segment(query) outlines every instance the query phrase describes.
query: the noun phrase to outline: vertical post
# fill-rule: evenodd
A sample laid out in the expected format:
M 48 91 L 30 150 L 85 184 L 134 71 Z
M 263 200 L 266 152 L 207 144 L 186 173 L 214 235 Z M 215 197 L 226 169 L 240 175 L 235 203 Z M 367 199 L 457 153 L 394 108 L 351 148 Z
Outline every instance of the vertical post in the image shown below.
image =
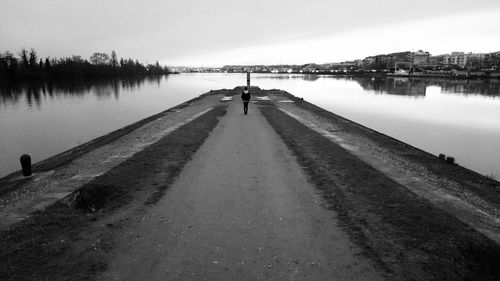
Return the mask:
M 247 72 L 247 87 L 250 87 L 250 72 Z
M 21 163 L 23 176 L 31 176 L 32 172 L 31 167 L 31 158 L 29 155 L 25 154 L 24 154 L 20 157 L 20 161 Z

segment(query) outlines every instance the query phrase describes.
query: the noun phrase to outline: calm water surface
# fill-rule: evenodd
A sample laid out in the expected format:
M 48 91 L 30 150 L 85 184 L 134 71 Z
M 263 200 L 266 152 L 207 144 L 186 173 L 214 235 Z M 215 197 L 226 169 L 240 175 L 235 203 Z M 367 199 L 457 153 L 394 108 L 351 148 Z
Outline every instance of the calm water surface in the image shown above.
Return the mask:
M 442 153 L 455 157 L 457 162 L 482 174 L 500 176 L 500 86 L 498 82 L 457 81 L 429 79 L 390 78 L 384 79 L 362 78 L 337 78 L 313 75 L 282 75 L 254 74 L 251 83 L 265 89 L 277 88 L 285 90 L 340 115 L 413 145 L 434 154 Z M 35 162 L 41 160 L 146 117 L 164 110 L 212 89 L 231 88 L 246 83 L 245 74 L 183 74 L 151 79 L 135 79 L 70 83 L 35 83 L 16 85 L 0 84 L 0 177 L 18 169 L 20 154 L 29 153 Z

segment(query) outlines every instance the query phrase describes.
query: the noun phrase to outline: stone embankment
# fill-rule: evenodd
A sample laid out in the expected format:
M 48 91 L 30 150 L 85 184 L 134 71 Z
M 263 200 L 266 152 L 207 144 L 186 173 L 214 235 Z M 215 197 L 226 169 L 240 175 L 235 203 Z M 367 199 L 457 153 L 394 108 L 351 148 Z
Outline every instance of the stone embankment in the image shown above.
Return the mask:
M 243 114 L 239 94 L 242 88 L 212 91 L 195 99 L 34 165 L 35 175 L 24 179 L 18 172 L 0 180 L 0 275 L 9 280 L 226 280 L 307 280 L 499 280 L 500 274 L 500 183 L 413 147 L 329 112 L 281 90 L 261 90 L 252 86 L 253 99 L 247 116 Z

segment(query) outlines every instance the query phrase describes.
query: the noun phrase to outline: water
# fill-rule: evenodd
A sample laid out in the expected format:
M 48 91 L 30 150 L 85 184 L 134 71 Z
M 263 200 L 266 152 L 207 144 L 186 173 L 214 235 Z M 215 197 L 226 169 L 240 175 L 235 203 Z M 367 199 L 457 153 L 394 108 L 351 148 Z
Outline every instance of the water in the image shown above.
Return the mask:
M 290 75 L 279 77 L 265 76 L 258 80 L 259 85 L 287 90 L 294 94 L 335 113 L 436 155 L 440 153 L 453 157 L 462 165 L 485 175 L 500 177 L 500 85 L 497 80 L 492 82 L 437 79 L 377 78 L 348 78 L 341 79 L 322 76 L 298 76 Z
M 499 82 L 462 81 L 396 78 L 338 78 L 314 75 L 286 75 L 252 74 L 252 84 L 267 89 L 277 88 L 285 90 L 333 112 L 434 154 L 442 153 L 455 157 L 460 164 L 483 174 L 500 176 L 500 86 Z M 92 139 L 193 98 L 212 89 L 231 88 L 246 83 L 246 74 L 183 74 L 149 79 L 126 79 L 72 83 L 34 83 L 15 85 L 0 84 L 0 177 L 19 169 L 19 156 L 24 153 L 30 154 L 34 162 L 44 159 Z
M 214 84 L 210 79 L 200 79 L 195 75 L 174 75 L 166 77 L 160 77 L 152 79 L 127 79 L 99 81 L 88 81 L 57 83 L 27 83 L 13 86 L 0 83 L 0 177 L 20 168 L 19 157 L 24 153 L 31 155 L 33 162 L 37 162 L 129 124 L 167 109 L 219 86 Z

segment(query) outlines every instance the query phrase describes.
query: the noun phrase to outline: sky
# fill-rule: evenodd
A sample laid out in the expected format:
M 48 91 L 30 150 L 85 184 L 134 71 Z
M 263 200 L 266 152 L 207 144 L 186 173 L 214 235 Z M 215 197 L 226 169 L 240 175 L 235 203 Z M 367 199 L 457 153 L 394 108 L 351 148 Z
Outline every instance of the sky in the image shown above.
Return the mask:
M 500 0 L 421 0 L 417 1 L 397 0 L 253 0 L 249 1 L 233 0 L 142 0 L 0 0 L 0 52 L 9 51 L 17 53 L 21 48 L 34 49 L 43 57 L 60 57 L 78 55 L 87 58 L 94 52 L 110 53 L 114 49 L 119 57 L 132 58 L 151 64 L 157 60 L 163 65 L 176 66 L 221 66 L 229 64 L 292 64 L 336 62 L 362 58 L 372 55 L 402 51 L 426 50 L 434 55 L 448 53 L 452 51 L 481 52 L 500 51 Z

